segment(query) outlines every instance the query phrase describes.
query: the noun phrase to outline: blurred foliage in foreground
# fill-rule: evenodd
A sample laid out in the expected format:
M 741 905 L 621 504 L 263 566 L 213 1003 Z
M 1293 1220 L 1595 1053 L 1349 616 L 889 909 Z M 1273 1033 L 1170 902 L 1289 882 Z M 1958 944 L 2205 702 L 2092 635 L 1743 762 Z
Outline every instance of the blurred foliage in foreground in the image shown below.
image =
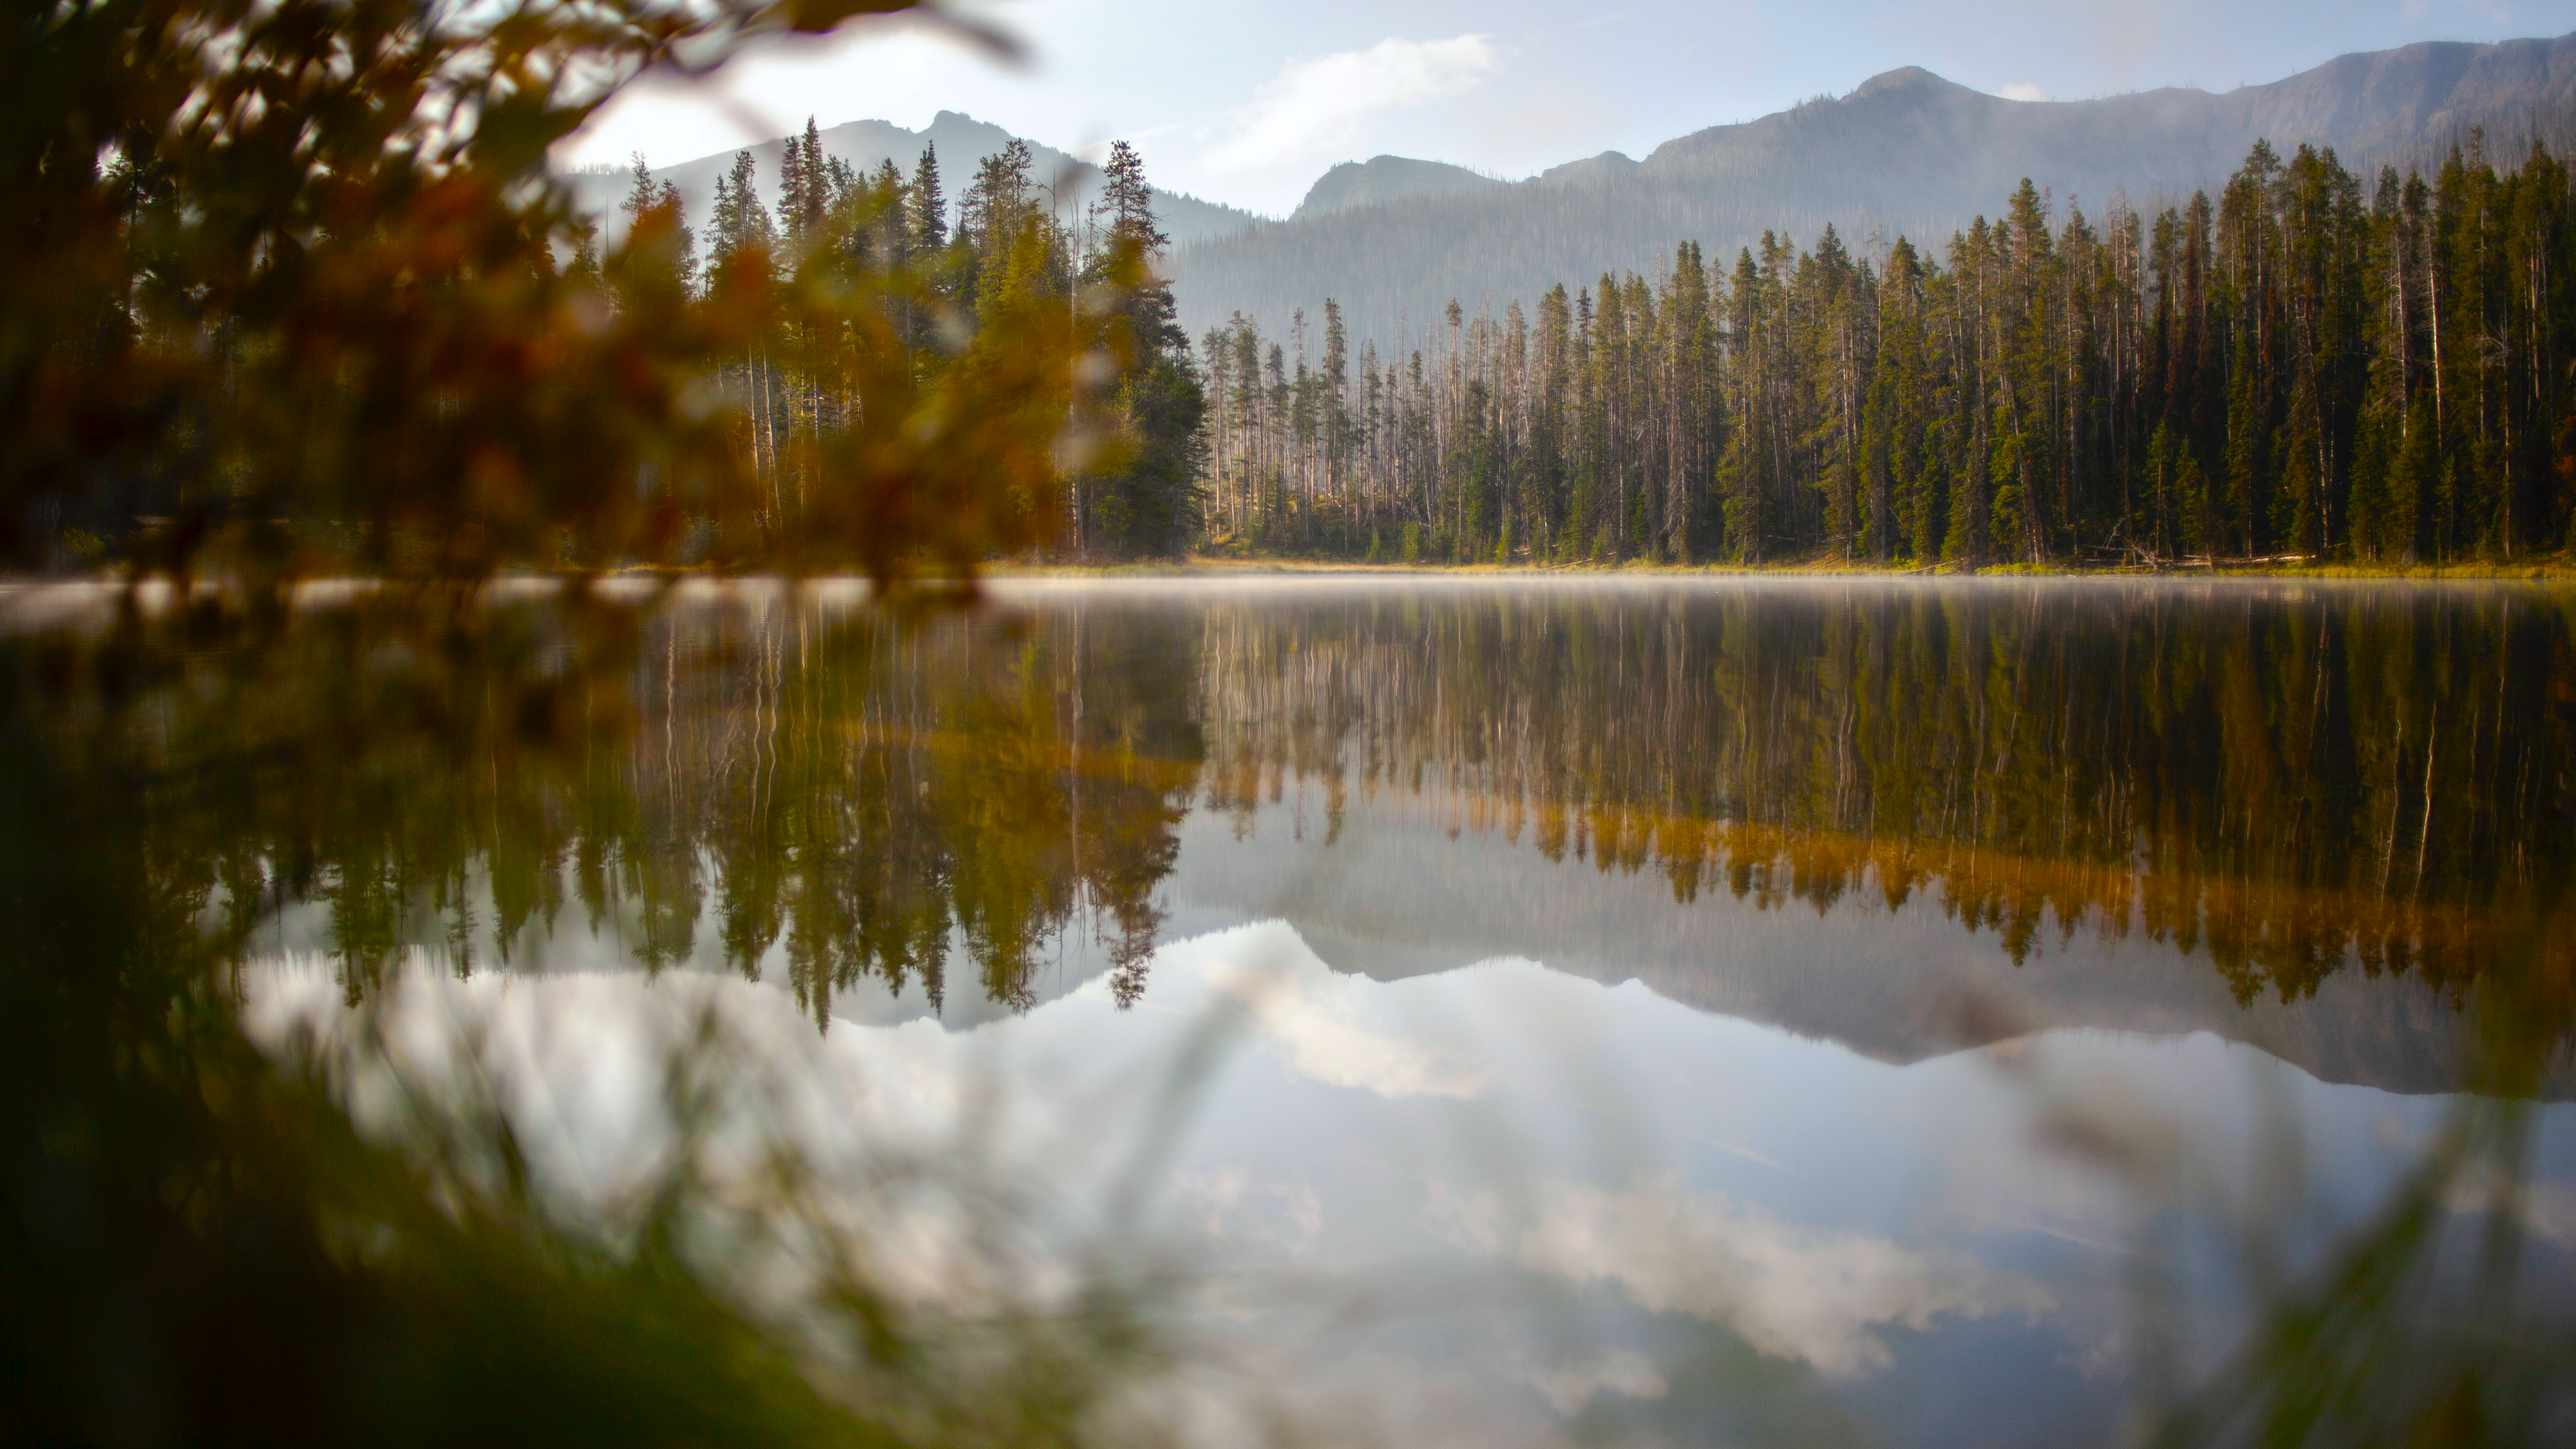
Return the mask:
M 533 1166 L 528 1124 L 468 1048 L 462 1068 L 422 1077 L 361 1012 L 343 1051 L 261 1050 L 242 1021 L 244 943 L 319 872 L 364 878 L 337 843 L 373 833 L 394 876 L 436 851 L 442 783 L 484 775 L 598 781 L 603 742 L 632 738 L 640 613 L 617 605 L 463 610 L 449 631 L 423 630 L 417 597 L 383 613 L 361 606 L 299 617 L 262 647 L 204 649 L 210 611 L 13 644 L 0 685 L 0 1261 L 0 1439 L 13 1444 L 412 1443 L 1046 1443 L 1078 1440 L 1158 1361 L 1147 1263 L 1135 1254 L 1096 1253 L 1098 1271 L 1045 1277 L 1011 1267 L 1028 1253 L 1024 1214 L 980 1174 L 972 1147 L 862 1172 L 863 1194 L 928 1213 L 961 1235 L 932 1293 L 902 1283 L 920 1267 L 876 1251 L 840 1176 L 825 1184 L 786 1127 L 795 1084 L 716 1015 L 671 1018 L 653 1091 L 666 1145 L 613 1202 L 565 1198 Z M 371 1075 L 381 1083 L 372 1115 L 350 1093 Z M 493 819 L 504 834 L 544 821 Z
M 647 205 L 606 254 L 543 171 L 547 149 L 641 73 L 704 75 L 753 42 L 908 6 L 900 0 L 37 0 L 0 28 L 0 565 L 49 569 L 114 554 L 136 573 L 226 579 L 223 597 L 62 649 L 16 655 L 0 703 L 0 1439 L 13 1444 L 1036 1441 L 1067 1437 L 1141 1346 L 1116 1298 L 1076 1293 L 1044 1310 L 998 1305 L 944 1340 L 845 1271 L 822 1230 L 781 1225 L 817 1263 L 791 1333 L 705 1286 L 685 1171 L 611 1235 L 550 1215 L 497 1121 L 456 1152 L 392 1153 L 363 1139 L 316 1073 L 278 1068 L 243 1038 L 223 931 L 208 934 L 164 867 L 171 814 L 218 808 L 258 778 L 220 714 L 244 720 L 281 645 L 266 630 L 294 579 L 353 572 L 392 584 L 341 633 L 344 691 L 257 750 L 339 741 L 357 759 L 453 762 L 462 746 L 566 751 L 619 725 L 591 712 L 633 641 L 632 619 L 577 611 L 560 637 L 539 640 L 440 584 L 519 565 L 581 572 L 639 563 L 969 575 L 978 559 L 1049 537 L 1067 468 L 1115 463 L 1117 422 L 1101 404 L 1127 364 L 1143 247 L 1114 233 L 1080 277 L 1047 255 L 1037 216 L 1014 213 L 987 243 L 1038 262 L 912 331 L 916 271 L 819 239 L 696 283 L 677 209 Z M 790 491 L 723 392 L 723 367 L 782 339 L 794 349 L 810 425 L 789 431 L 816 486 Z M 440 706 L 471 696 L 503 723 L 476 731 Z M 192 681 L 179 666 L 220 644 L 221 667 Z
M 1158 245 L 1140 162 L 1126 150 L 1119 204 L 1074 237 L 1011 167 L 977 179 L 958 235 L 937 248 L 904 246 L 906 191 L 815 163 L 780 228 L 731 226 L 703 277 L 675 194 L 641 187 L 609 249 L 545 170 L 546 151 L 637 74 L 704 74 L 748 42 L 907 6 L 899 0 L 512 0 L 495 5 L 379 0 L 67 0 L 27 8 L 0 39 L 0 432 L 0 566 L 62 568 L 115 560 L 138 572 L 220 573 L 247 586 L 320 573 L 471 579 L 508 566 L 580 571 L 630 565 L 856 570 L 884 584 L 926 567 L 949 578 L 1057 536 L 1067 476 L 1118 475 L 1143 411 L 1187 448 L 1197 421 L 1188 398 L 1147 405 L 1173 334 L 1146 266 Z

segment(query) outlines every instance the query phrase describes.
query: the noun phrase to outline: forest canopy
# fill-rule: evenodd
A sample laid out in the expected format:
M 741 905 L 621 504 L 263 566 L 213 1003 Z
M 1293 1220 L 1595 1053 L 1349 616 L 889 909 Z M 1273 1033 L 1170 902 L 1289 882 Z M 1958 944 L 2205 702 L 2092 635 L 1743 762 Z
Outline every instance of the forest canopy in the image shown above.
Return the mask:
M 1936 253 L 1902 236 L 1872 257 L 1827 228 L 1809 250 L 1771 232 L 1729 262 L 1683 242 L 1663 276 L 1618 275 L 1469 316 L 1454 300 L 1420 347 L 1354 346 L 1337 302 L 1324 301 L 1319 349 L 1299 313 L 1285 347 L 1240 314 L 1204 338 L 1212 413 L 1211 536 L 1237 546 L 1390 558 L 1769 562 L 1813 558 L 1973 567 L 2015 561 L 2168 566 L 2193 560 L 2334 559 L 2395 563 L 2521 557 L 2565 546 L 2576 492 L 2576 208 L 2566 164 L 2541 145 L 2500 171 L 2475 134 L 2429 177 L 2384 169 L 2368 184 L 2327 151 L 2257 146 L 2222 190 L 2149 217 L 2118 202 L 2097 219 L 2024 181 L 1993 222 L 1981 218 Z

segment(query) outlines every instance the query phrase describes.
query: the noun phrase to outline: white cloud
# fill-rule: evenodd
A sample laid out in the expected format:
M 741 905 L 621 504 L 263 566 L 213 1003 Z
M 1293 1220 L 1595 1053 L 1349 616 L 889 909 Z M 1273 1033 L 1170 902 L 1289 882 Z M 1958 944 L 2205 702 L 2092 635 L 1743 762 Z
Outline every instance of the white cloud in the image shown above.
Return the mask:
M 2048 98 L 2042 88 L 2034 82 L 2025 81 L 2004 86 L 1998 93 L 2002 98 L 2024 102 L 2040 102 Z
M 1274 1242 L 1300 1255 L 1311 1248 L 1324 1229 L 1324 1206 L 1313 1185 L 1297 1180 L 1262 1182 L 1240 1166 L 1181 1172 L 1174 1181 L 1181 1202 L 1195 1209 L 1200 1228 L 1211 1239 L 1257 1240 Z
M 1615 1350 L 1592 1361 L 1532 1371 L 1524 1377 L 1562 1416 L 1573 1417 L 1597 1394 L 1607 1392 L 1658 1401 L 1669 1393 L 1669 1384 L 1645 1356 L 1630 1350 Z
M 1498 1204 L 1433 1190 L 1428 1216 L 1434 1229 L 1463 1247 L 1508 1250 L 1525 1268 L 1578 1283 L 1609 1282 L 1649 1311 L 1679 1313 L 1728 1327 L 1764 1355 L 1804 1362 L 1828 1376 L 1847 1377 L 1888 1363 L 1890 1355 L 1877 1330 L 1897 1326 L 1921 1330 L 1943 1315 L 1979 1318 L 2012 1310 L 2034 1316 L 2051 1306 L 2044 1289 L 1966 1258 L 1936 1257 L 1871 1234 L 1812 1232 L 1666 1180 L 1614 1192 L 1586 1185 L 1559 1185 L 1542 1194 L 1524 1224 L 1509 1232 L 1496 1221 Z
M 1368 1019 L 1388 1006 L 1385 992 L 1376 983 L 1335 977 L 1319 966 L 1294 976 L 1251 969 L 1218 969 L 1210 980 L 1245 1003 L 1267 1046 L 1299 1075 L 1325 1085 L 1366 1091 L 1384 1098 L 1429 1097 L 1468 1099 L 1480 1096 L 1489 1086 L 1489 1073 L 1466 1052 L 1435 1043 L 1408 1039 L 1399 1024 Z
M 1471 90 L 1498 69 L 1499 56 L 1487 35 L 1467 34 L 1443 40 L 1409 41 L 1390 37 L 1365 50 L 1339 52 L 1284 66 L 1276 79 L 1261 88 L 1254 102 L 1237 113 L 1228 135 L 1207 153 L 1206 164 L 1215 173 L 1237 173 L 1337 158 L 1358 140 L 1367 121 L 1384 112 L 1419 106 Z

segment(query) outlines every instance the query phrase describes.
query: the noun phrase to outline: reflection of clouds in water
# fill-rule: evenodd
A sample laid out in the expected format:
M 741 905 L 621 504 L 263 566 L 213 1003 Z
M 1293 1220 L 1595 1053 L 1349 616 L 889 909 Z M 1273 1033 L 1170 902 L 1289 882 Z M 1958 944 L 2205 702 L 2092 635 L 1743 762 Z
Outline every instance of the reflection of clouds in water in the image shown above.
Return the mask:
M 1658 1401 L 1669 1393 L 1668 1382 L 1645 1355 L 1629 1350 L 1615 1350 L 1592 1359 L 1531 1371 L 1524 1377 L 1560 1414 L 1572 1418 L 1597 1395 L 1607 1393 Z
M 2150 1127 L 2168 1119 L 2237 1160 L 2253 1147 L 2245 1046 L 2057 1032 L 2022 1044 L 2007 1071 L 1985 1052 L 1896 1067 L 1523 963 L 1504 962 L 1390 983 L 1336 973 L 1287 924 L 1270 920 L 1166 944 L 1153 958 L 1153 993 L 1125 1014 L 1098 980 L 1018 1016 L 957 1031 L 929 1019 L 885 1027 L 839 1017 L 820 1035 L 783 986 L 690 972 L 456 976 L 430 952 L 392 971 L 367 1007 L 350 1012 L 330 961 L 272 959 L 246 973 L 245 1024 L 274 1051 L 305 1031 L 345 1067 L 359 1057 L 361 1024 L 380 1029 L 423 1086 L 471 1073 L 509 1103 L 543 1180 L 614 1208 L 668 1145 L 660 1051 L 714 1016 L 770 1128 L 784 1128 L 846 1192 L 830 1209 L 870 1250 L 869 1276 L 908 1302 L 1056 1302 L 1072 1291 L 1115 1173 L 1135 1160 L 1126 1133 L 1191 1041 L 1213 1038 L 1244 1049 L 1243 1067 L 1210 1077 L 1211 1130 L 1154 1174 L 1153 1245 L 1216 1276 L 1191 1298 L 1193 1335 L 1217 1329 L 1234 1359 L 1275 1366 L 1305 1410 L 1390 1426 L 1389 1443 L 1535 1443 L 1587 1414 L 1676 1412 L 1684 1367 L 1596 1342 L 1535 1351 L 1501 1311 L 1438 1346 L 1293 1342 L 1319 1302 L 1399 1312 L 1417 1289 L 1384 1266 L 1436 1239 L 1474 1255 L 1463 1283 L 1602 1290 L 1622 1326 L 1638 1312 L 1707 1321 L 1776 1360 L 1889 1393 L 1925 1370 L 1902 1333 L 2043 1312 L 2069 1369 L 2099 1377 L 2127 1362 L 2128 1177 L 2073 1169 L 2062 1148 L 2034 1146 L 2036 1130 L 2095 1149 L 2083 1162 L 2170 1161 Z M 1659 1087 L 1626 1100 L 1645 1138 L 1714 1145 L 1699 1179 L 1629 1178 L 1602 1157 L 1605 1116 L 1578 1112 L 1560 1137 L 1542 1113 L 1613 1055 Z M 2306 1120 L 2326 1128 L 2343 1102 L 2351 1131 L 2317 1138 L 2412 1153 L 2429 1145 L 2435 1109 L 2290 1079 Z M 1047 1219 L 1006 1263 L 981 1263 L 965 1201 L 935 1182 L 974 1132 L 978 1171 Z M 2535 1237 L 2576 1245 L 2576 1192 L 2544 1183 L 2516 1203 Z M 1460 1157 L 1439 1133 L 1490 1121 L 1525 1130 L 1528 1159 Z M 1894 1231 L 1900 1220 L 2001 1255 L 2048 1286 Z M 2464 1181 L 2447 1205 L 2468 1214 L 2499 1201 L 2496 1186 Z M 1435 1412 L 1421 1386 L 1445 1373 L 1457 1380 Z M 1358 1152 L 1381 1125 L 1405 1151 Z M 1884 1198 L 1913 1215 L 1846 1216 Z M 1837 1229 L 1798 1226 L 1832 1212 Z
M 1211 1238 L 1257 1239 L 1281 1244 L 1293 1254 L 1306 1252 L 1321 1235 L 1324 1224 L 1323 1200 L 1311 1184 L 1301 1181 L 1261 1181 L 1240 1166 L 1181 1172 L 1174 1181 L 1179 1197 L 1194 1210 L 1201 1230 Z
M 1804 1230 L 1665 1178 L 1615 1191 L 1579 1184 L 1557 1183 L 1539 1191 L 1524 1215 L 1485 1195 L 1461 1195 L 1433 1183 L 1429 1213 L 1433 1227 L 1459 1245 L 1487 1252 L 1506 1252 L 1526 1268 L 1577 1283 L 1612 1282 L 1646 1310 L 1684 1314 L 1727 1327 L 1765 1355 L 1801 1361 L 1828 1375 L 1848 1376 L 1889 1363 L 1892 1355 L 1875 1330 L 1897 1325 L 1922 1331 L 1945 1314 L 1974 1319 L 2010 1311 L 2035 1316 L 2052 1306 L 2048 1293 L 2035 1283 L 1961 1257 L 1930 1255 L 1869 1234 Z
M 360 1008 L 348 1008 L 333 959 L 292 954 L 252 963 L 245 972 L 244 1025 L 254 1039 L 273 1051 L 308 1050 L 357 1074 L 341 1081 L 361 1115 L 396 1108 L 391 1072 L 413 1087 L 440 1090 L 469 1086 L 504 1093 L 505 1102 L 589 1162 L 620 1162 L 657 1147 L 669 1067 L 679 1059 L 723 1069 L 741 1090 L 722 1106 L 793 1114 L 768 1124 L 796 1129 L 817 1144 L 869 1134 L 946 1132 L 965 1108 L 964 1038 L 929 1021 L 821 1035 L 786 992 L 726 976 L 681 972 L 655 976 L 629 971 L 457 975 L 451 962 L 434 952 L 408 952 Z
M 2451 1214 L 2482 1218 L 2504 1208 L 2519 1216 L 2521 1232 L 2562 1248 L 2576 1249 L 2576 1186 L 2556 1183 L 2512 1183 L 2490 1165 L 2463 1172 L 2446 1190 L 2442 1204 Z
M 488 1111 L 506 1121 L 536 1193 L 568 1218 L 598 1224 L 609 1242 L 631 1229 L 682 1165 L 704 1192 L 708 1215 L 740 1226 L 780 1203 L 781 1171 L 817 1189 L 799 1204 L 845 1245 L 865 1244 L 865 1262 L 849 1264 L 878 1290 L 911 1301 L 966 1306 L 1053 1301 L 1077 1287 L 1070 1261 L 1043 1242 L 997 1262 L 970 1210 L 974 1202 L 1061 1168 L 1071 1153 L 1012 1160 L 967 1157 L 983 1070 L 971 1037 L 950 1035 L 931 1022 L 819 1035 L 789 993 L 723 976 L 613 972 L 534 976 L 485 973 L 462 979 L 431 952 L 410 952 L 359 1007 L 348 1006 L 333 961 L 292 955 L 251 963 L 243 972 L 243 1027 L 264 1050 L 318 1066 L 362 1129 L 386 1142 L 476 1144 L 475 1123 Z M 788 1302 L 813 1282 L 792 1244 L 755 1232 L 736 1249 L 727 1270 L 753 1298 Z M 440 1159 L 488 1187 L 500 1185 L 498 1165 L 472 1152 Z
M 1406 1036 L 1401 1026 L 1383 1019 L 1392 994 L 1376 981 L 1335 976 L 1300 945 L 1301 970 L 1220 966 L 1209 971 L 1210 982 L 1245 1003 L 1267 1045 L 1296 1073 L 1324 1085 L 1364 1091 L 1386 1098 L 1427 1097 L 1470 1099 L 1483 1095 L 1489 1084 L 1489 1072 L 1463 1052 Z

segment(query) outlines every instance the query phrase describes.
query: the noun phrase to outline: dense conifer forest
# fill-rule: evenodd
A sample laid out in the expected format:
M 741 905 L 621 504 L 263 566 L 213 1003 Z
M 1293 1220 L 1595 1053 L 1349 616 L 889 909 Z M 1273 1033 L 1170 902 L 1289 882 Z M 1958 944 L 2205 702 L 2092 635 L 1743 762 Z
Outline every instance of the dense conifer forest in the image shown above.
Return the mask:
M 1176 552 L 1198 524 L 1190 505 L 1204 402 L 1167 289 L 1138 268 L 1167 249 L 1139 154 L 1123 141 L 1112 147 L 1096 201 L 1069 222 L 1034 182 L 1032 150 L 1019 139 L 979 161 L 952 213 L 936 147 L 926 147 L 909 177 L 888 160 L 865 174 L 826 152 L 813 121 L 783 144 L 775 201 L 760 196 L 753 156 L 746 149 L 715 184 L 702 267 L 679 193 L 638 160 L 625 209 L 629 235 L 666 237 L 674 274 L 712 300 L 732 291 L 770 291 L 792 274 L 810 287 L 878 280 L 885 338 L 860 337 L 837 315 L 813 325 L 785 312 L 735 362 L 717 367 L 716 389 L 739 418 L 765 521 L 809 517 L 836 488 L 829 442 L 848 434 L 869 403 L 842 357 L 853 342 L 876 341 L 879 362 L 909 377 L 941 374 L 987 318 L 1011 319 L 1036 310 L 1094 319 L 1097 344 L 1082 362 L 1096 405 L 1076 409 L 1057 461 L 1067 466 L 1061 499 L 1039 487 L 1020 503 L 1032 515 L 1063 514 L 1058 543 L 1078 555 Z
M 2565 545 L 2576 478 L 2576 217 L 2567 166 L 2541 144 L 2499 166 L 2475 133 L 2431 173 L 2355 175 L 2329 150 L 2255 148 L 2223 188 L 2150 216 L 2116 203 L 2095 217 L 2024 182 L 1993 221 L 1981 218 L 1935 251 L 1905 237 L 1861 251 L 1829 227 L 1806 248 L 1771 233 L 1730 260 L 1683 242 L 1661 276 L 1609 275 L 1469 315 L 1455 301 L 1421 339 L 1358 343 L 1334 300 L 1277 339 L 1240 314 L 1202 339 L 1210 427 L 1203 480 L 1208 540 L 1218 548 L 1392 560 L 1774 562 L 1822 557 L 1923 567 L 2031 562 L 2168 565 L 2258 558 L 2403 563 L 2528 556 Z

